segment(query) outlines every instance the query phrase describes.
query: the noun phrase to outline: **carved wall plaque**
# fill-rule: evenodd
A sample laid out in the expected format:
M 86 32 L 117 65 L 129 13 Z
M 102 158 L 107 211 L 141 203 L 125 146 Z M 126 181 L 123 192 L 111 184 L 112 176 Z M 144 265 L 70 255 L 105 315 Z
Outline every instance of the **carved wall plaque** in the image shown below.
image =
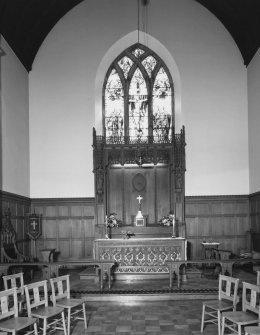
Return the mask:
M 133 178 L 132 183 L 134 190 L 138 191 L 139 192 L 143 191 L 145 189 L 146 185 L 146 179 L 144 175 L 140 173 L 137 173 Z

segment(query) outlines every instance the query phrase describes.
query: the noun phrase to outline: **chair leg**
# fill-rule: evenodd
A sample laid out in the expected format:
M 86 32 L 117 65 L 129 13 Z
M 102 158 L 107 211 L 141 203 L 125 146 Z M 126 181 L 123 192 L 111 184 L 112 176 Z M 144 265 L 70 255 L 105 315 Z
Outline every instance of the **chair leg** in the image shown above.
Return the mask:
M 218 335 L 221 335 L 221 313 L 218 309 L 217 315 L 218 313 Z
M 35 321 L 34 326 L 34 331 L 35 335 L 38 335 L 37 323 Z
M 70 326 L 71 312 L 71 308 L 68 308 L 68 314 L 67 329 L 67 335 L 70 335 Z
M 47 319 L 44 319 L 43 322 L 43 335 L 46 335 L 47 327 Z
M 224 335 L 225 323 L 225 317 L 222 317 L 221 328 L 221 335 Z
M 202 313 L 201 328 L 201 334 L 203 332 L 204 324 L 205 309 L 205 305 L 203 303 Z
M 65 318 L 64 314 L 64 310 L 61 314 L 62 315 L 63 327 L 64 331 L 64 335 L 67 335 L 66 326 Z
M 87 325 L 86 314 L 85 303 L 83 303 L 82 306 L 83 311 L 84 321 L 85 329 L 87 329 Z

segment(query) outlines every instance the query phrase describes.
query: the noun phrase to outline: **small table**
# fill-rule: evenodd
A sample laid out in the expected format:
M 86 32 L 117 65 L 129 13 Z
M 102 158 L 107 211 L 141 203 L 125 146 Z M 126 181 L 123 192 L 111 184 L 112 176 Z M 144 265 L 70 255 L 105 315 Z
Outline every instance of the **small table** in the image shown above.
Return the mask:
M 219 249 L 218 248 L 220 244 L 219 242 L 202 242 L 201 244 L 203 247 L 203 257 L 201 258 L 208 259 L 216 259 L 216 256 L 215 249 Z

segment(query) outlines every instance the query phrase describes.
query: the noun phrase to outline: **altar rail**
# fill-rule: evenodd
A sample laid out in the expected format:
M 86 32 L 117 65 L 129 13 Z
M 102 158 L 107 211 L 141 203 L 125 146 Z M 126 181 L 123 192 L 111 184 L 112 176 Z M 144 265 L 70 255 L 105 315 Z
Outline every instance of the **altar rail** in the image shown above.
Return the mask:
M 252 266 L 252 270 L 256 273 L 260 268 L 260 259 L 246 258 L 236 258 L 227 260 L 227 259 L 223 260 L 219 259 L 208 259 L 192 261 L 178 261 L 180 260 L 172 261 L 166 261 L 166 265 L 169 271 L 169 287 L 172 288 L 173 284 L 173 278 L 175 274 L 177 278 L 177 286 L 179 290 L 183 282 L 187 281 L 189 279 L 187 275 L 189 267 L 195 267 L 199 269 L 212 268 L 212 276 L 218 277 L 219 273 L 226 275 L 233 276 L 233 269 L 234 265 L 238 265 L 251 264 Z M 216 266 L 219 265 L 219 268 Z

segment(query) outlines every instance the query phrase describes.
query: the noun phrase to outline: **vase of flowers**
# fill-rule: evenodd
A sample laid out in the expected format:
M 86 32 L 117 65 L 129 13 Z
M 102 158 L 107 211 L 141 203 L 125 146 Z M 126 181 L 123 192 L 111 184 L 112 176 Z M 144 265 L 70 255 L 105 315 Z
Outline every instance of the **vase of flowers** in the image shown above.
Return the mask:
M 170 211 L 168 215 L 167 216 L 163 216 L 159 221 L 159 225 L 164 226 L 173 226 L 173 230 L 172 237 L 176 237 L 175 226 L 175 213 L 174 215 L 173 211 Z
M 118 227 L 121 222 L 120 220 L 116 218 L 117 213 L 110 213 L 110 214 L 106 216 L 105 221 L 105 229 L 106 227 L 105 238 L 108 239 L 109 239 L 111 235 L 111 228 Z

